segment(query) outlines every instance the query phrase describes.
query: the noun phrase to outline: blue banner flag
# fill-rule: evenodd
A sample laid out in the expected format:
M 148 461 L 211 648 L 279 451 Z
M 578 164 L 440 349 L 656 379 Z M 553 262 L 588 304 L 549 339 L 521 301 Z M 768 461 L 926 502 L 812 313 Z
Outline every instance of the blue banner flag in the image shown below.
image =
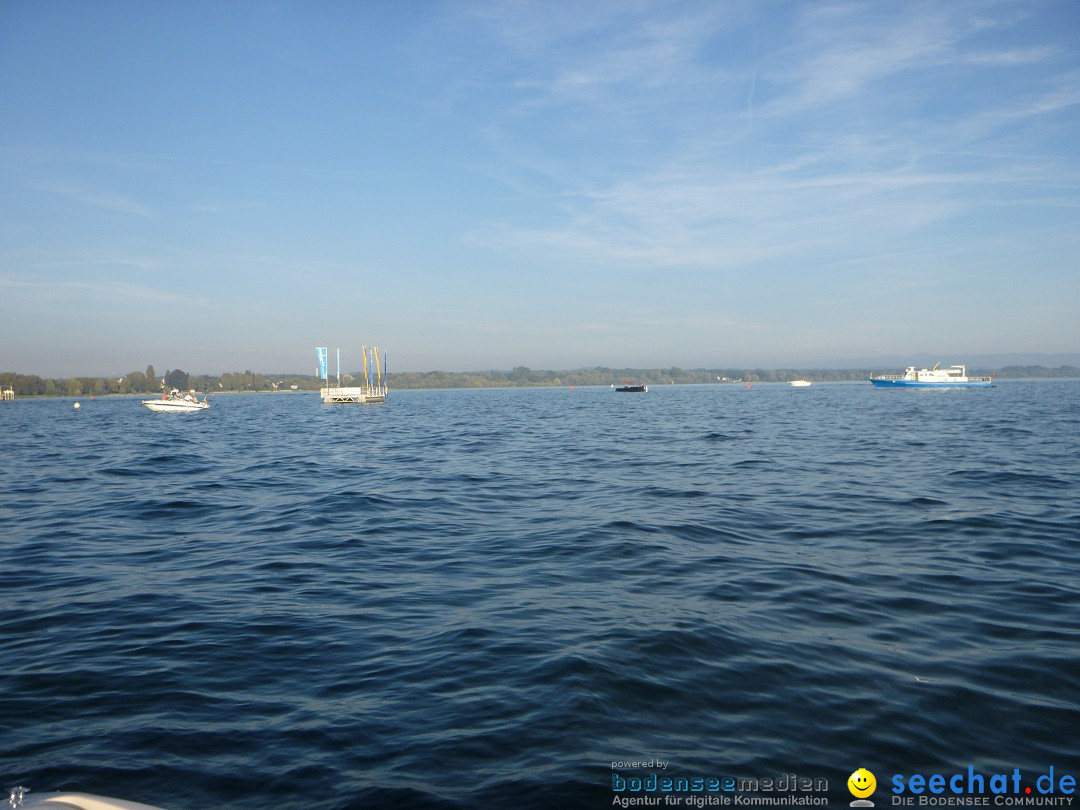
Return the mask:
M 318 347 L 315 349 L 318 366 L 318 374 L 320 379 L 327 380 L 327 347 Z

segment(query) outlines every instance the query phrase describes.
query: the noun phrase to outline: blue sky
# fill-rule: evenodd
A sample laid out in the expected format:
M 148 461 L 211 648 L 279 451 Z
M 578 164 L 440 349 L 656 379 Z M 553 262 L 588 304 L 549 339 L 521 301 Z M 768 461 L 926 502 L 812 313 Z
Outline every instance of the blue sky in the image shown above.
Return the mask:
M 346 368 L 360 365 L 359 344 L 380 345 L 394 370 L 620 367 L 830 366 L 865 357 L 940 354 L 947 363 L 993 352 L 1076 352 L 1080 344 L 1080 2 L 1055 2 L 549 2 L 72 2 L 7 0 L 0 13 L 0 369 L 53 376 L 120 373 L 140 369 L 314 371 L 314 346 L 341 347 Z

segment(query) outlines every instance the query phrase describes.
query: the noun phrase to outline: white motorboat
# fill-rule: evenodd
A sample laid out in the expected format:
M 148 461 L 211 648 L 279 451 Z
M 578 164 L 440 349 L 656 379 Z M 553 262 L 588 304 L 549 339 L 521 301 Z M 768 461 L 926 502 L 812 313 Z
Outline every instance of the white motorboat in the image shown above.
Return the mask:
M 143 400 L 142 404 L 153 411 L 162 412 L 195 412 L 209 409 L 209 404 L 206 397 L 200 402 L 194 394 L 190 393 L 181 395 L 177 389 L 173 389 L 168 395 L 163 394 L 161 400 Z
M 800 380 L 795 380 L 789 381 L 789 385 L 793 387 L 808 387 L 812 385 L 812 381 L 799 379 Z

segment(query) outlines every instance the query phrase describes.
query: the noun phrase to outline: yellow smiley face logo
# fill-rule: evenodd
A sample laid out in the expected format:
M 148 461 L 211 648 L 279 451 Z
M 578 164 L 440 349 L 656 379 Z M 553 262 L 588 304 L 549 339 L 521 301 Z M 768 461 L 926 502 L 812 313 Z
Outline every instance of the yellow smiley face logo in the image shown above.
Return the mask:
M 849 790 L 854 797 L 861 798 L 866 798 L 872 794 L 876 788 L 876 779 L 874 774 L 864 768 L 860 768 L 851 774 L 847 782 Z

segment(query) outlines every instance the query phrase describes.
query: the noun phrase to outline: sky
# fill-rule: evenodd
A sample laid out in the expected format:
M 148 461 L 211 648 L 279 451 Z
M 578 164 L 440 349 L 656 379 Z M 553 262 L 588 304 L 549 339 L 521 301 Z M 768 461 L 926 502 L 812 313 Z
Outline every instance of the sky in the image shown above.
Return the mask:
M 231 371 L 314 373 L 316 345 L 341 350 L 344 370 L 361 365 L 360 345 L 381 347 L 392 371 L 654 367 L 830 367 L 866 357 L 940 354 L 947 363 L 990 352 L 1080 352 L 1080 3 L 1070 0 L 899 2 L 567 0 L 160 3 L 118 0 L 0 0 L 0 370 L 54 376 L 121 374 L 148 366 L 214 374 Z

